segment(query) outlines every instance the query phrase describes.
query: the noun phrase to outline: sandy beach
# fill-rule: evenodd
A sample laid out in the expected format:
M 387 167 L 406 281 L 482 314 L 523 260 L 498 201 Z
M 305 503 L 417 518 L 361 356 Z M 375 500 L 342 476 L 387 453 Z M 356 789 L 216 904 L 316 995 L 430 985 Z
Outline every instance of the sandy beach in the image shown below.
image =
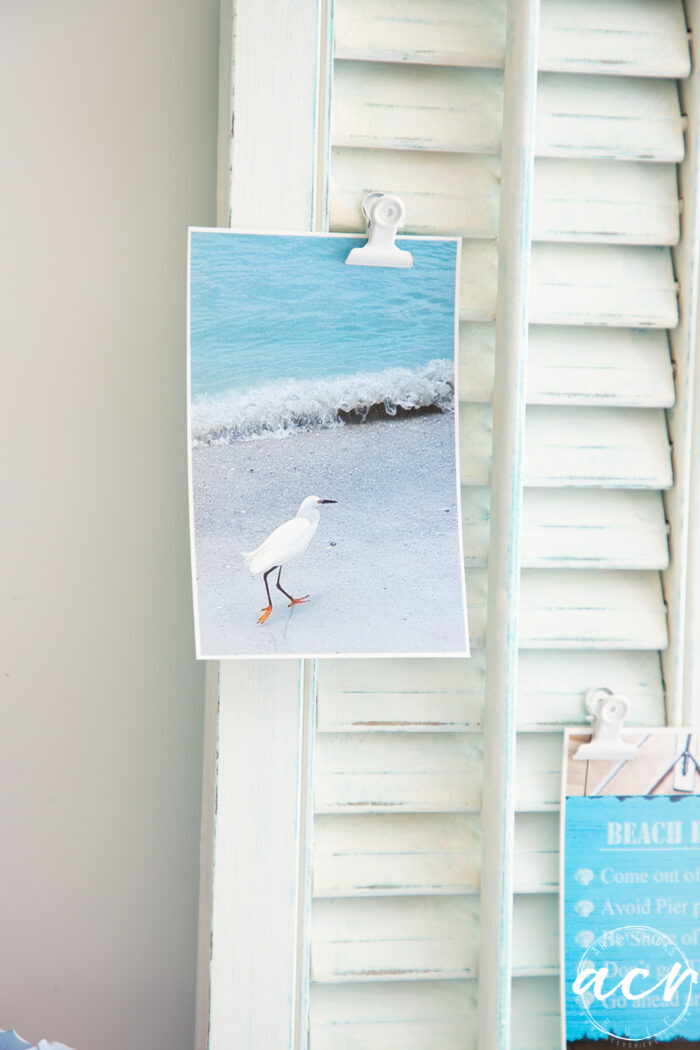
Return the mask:
M 343 426 L 193 449 L 192 456 L 193 492 L 196 543 L 195 567 L 200 656 L 214 658 L 235 655 L 278 655 L 467 653 L 463 618 L 458 519 L 454 470 L 445 467 L 454 462 L 454 418 L 450 413 Z M 321 508 L 320 526 L 307 551 L 282 569 L 282 584 L 293 596 L 309 595 L 309 601 L 289 609 L 285 597 L 273 589 L 274 612 L 263 626 L 255 621 L 267 603 L 262 577 L 249 574 L 241 554 L 258 546 L 271 530 L 295 514 L 303 498 L 311 494 L 338 502 Z

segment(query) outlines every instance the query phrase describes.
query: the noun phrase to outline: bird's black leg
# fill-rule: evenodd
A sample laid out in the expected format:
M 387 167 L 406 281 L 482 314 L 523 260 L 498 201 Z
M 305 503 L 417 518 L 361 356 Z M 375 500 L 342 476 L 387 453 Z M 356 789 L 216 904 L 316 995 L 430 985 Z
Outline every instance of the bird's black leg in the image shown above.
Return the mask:
M 308 599 L 308 595 L 300 598 L 293 598 L 281 585 L 280 579 L 281 577 L 281 566 L 280 566 L 276 583 L 276 587 L 290 600 L 290 607 L 296 604 L 304 602 Z
M 292 596 L 281 586 L 280 577 L 281 579 L 281 567 L 280 565 L 276 583 L 276 587 L 287 597 L 292 601 L 294 600 Z
M 270 573 L 273 572 L 276 567 L 275 565 L 268 570 L 264 573 L 263 578 L 267 594 L 268 604 L 271 608 L 272 602 L 268 583 L 267 578 Z M 281 566 L 280 571 L 281 573 Z
M 263 574 L 263 578 L 267 594 L 268 604 L 262 611 L 262 615 L 258 619 L 258 624 L 264 623 L 270 615 L 273 607 L 267 578 L 270 573 L 278 566 L 273 566 Z

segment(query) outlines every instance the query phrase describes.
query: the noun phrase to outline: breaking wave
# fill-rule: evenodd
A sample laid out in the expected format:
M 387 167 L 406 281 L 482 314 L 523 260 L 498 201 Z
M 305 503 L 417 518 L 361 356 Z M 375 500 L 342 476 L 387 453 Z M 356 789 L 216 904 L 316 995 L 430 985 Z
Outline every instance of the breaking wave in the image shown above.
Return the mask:
M 454 368 L 452 360 L 437 359 L 415 369 L 397 367 L 375 372 L 341 376 L 320 380 L 291 380 L 239 393 L 234 390 L 220 397 L 202 399 L 192 404 L 191 417 L 193 446 L 222 445 L 266 435 L 282 437 L 299 430 L 311 430 L 432 411 L 439 412 L 452 410 L 454 402 Z

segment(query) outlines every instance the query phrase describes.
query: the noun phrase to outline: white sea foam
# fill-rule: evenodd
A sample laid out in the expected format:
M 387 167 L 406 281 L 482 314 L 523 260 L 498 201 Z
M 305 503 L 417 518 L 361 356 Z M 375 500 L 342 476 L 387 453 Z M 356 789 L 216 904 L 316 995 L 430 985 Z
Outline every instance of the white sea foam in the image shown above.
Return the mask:
M 443 411 L 452 410 L 454 399 L 454 367 L 452 361 L 439 359 L 413 369 L 398 367 L 319 380 L 291 380 L 239 393 L 233 390 L 221 397 L 203 399 L 191 405 L 192 439 L 194 447 L 221 444 L 267 435 L 283 437 L 295 431 L 325 428 L 349 422 L 363 422 L 377 414 L 391 416 L 406 412 L 433 408 Z

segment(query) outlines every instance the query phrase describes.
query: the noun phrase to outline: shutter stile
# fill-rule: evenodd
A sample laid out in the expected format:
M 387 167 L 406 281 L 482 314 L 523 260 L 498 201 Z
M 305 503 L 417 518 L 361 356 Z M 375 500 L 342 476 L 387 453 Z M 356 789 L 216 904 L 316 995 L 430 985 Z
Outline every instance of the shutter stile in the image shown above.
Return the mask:
M 667 719 L 670 725 L 694 724 L 698 717 L 697 651 L 698 611 L 698 530 L 697 526 L 698 484 L 697 452 L 700 442 L 698 427 L 699 412 L 696 364 L 698 321 L 698 259 L 700 255 L 700 185 L 698 180 L 700 116 L 698 102 L 697 40 L 700 29 L 700 6 L 696 0 L 686 0 L 686 15 L 695 45 L 695 67 L 689 77 L 679 82 L 679 92 L 687 126 L 685 159 L 679 167 L 679 191 L 683 199 L 683 237 L 673 251 L 674 268 L 680 283 L 679 324 L 669 335 L 676 376 L 677 399 L 668 413 L 669 431 L 673 442 L 676 483 L 664 496 L 666 513 L 672 529 L 674 558 L 663 576 L 670 630 L 673 644 L 662 656 L 666 695 Z
M 205 779 L 203 797 L 201 916 L 196 1031 L 197 1047 L 224 1050 L 231 1046 L 303 1047 L 308 1039 L 308 968 L 312 750 L 315 702 L 315 671 L 312 660 L 227 660 L 210 665 L 204 762 L 213 775 Z M 317 181 L 325 187 L 320 113 L 329 80 L 319 60 L 327 12 L 314 0 L 301 0 L 271 20 L 269 6 L 256 0 L 235 0 L 235 21 L 232 0 L 221 0 L 220 47 L 218 225 L 251 230 L 310 230 L 321 226 L 315 216 Z M 283 179 L 279 179 L 279 156 L 290 159 Z M 265 93 L 260 92 L 260 70 L 265 70 Z

